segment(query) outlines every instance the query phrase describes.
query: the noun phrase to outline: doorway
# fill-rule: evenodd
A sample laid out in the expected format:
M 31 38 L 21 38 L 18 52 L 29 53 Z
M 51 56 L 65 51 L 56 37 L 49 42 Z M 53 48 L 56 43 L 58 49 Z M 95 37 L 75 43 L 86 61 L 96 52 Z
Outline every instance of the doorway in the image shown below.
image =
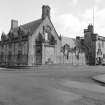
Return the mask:
M 40 33 L 37 38 L 35 44 L 36 42 L 35 46 L 36 44 L 35 49 L 35 54 L 36 58 L 35 56 L 36 60 L 36 65 L 38 65 L 42 64 L 42 35 Z

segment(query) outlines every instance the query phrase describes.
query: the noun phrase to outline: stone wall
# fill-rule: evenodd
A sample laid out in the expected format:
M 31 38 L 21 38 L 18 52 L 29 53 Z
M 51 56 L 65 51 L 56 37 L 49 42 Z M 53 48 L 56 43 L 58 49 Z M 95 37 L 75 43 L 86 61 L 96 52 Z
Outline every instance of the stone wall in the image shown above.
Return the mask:
M 16 65 L 21 64 L 26 65 L 28 61 L 27 62 L 28 58 L 28 42 L 26 41 L 22 41 L 20 45 L 20 43 L 8 43 L 1 45 L 0 46 L 0 50 L 1 48 L 0 53 L 0 64 L 3 65 Z M 19 55 L 19 50 L 21 54 Z M 20 58 L 18 57 L 20 56 Z
M 61 61 L 60 63 L 62 64 L 66 64 L 79 65 L 85 65 L 86 64 L 85 57 L 85 53 L 81 53 L 79 54 L 79 58 L 76 58 L 78 57 L 74 54 L 76 53 L 69 53 L 69 54 L 68 58 L 62 54 L 61 53 L 60 60 L 61 58 L 60 62 Z

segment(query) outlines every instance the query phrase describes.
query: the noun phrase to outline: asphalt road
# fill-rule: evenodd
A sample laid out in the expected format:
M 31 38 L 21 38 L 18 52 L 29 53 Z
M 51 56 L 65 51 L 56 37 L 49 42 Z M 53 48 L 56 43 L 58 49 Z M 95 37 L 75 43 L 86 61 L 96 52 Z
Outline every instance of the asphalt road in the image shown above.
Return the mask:
M 103 66 L 95 66 L 97 67 L 89 66 L 80 66 L 62 65 L 52 65 L 48 66 L 44 66 L 36 68 L 26 69 L 6 69 L 0 68 L 0 105 L 105 105 L 105 87 L 98 83 L 93 80 L 92 81 L 92 77 L 100 74 L 105 74 L 105 67 Z

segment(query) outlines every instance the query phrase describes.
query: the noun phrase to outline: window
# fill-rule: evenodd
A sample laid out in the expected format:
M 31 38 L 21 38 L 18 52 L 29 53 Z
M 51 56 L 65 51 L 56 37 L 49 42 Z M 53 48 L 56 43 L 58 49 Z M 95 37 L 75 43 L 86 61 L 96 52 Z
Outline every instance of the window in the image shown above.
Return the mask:
M 12 45 L 13 44 L 9 44 L 9 49 L 11 49 Z
M 8 60 L 10 60 L 12 56 L 12 54 L 9 50 L 8 56 Z
M 101 44 L 99 40 L 98 46 L 99 50 L 101 48 Z
M 49 37 L 50 41 L 49 43 L 52 45 L 55 45 L 56 43 L 55 39 L 52 34 L 51 36 L 50 34 L 50 39 Z
M 4 55 L 4 54 L 2 51 L 0 57 L 2 62 Z
M 48 41 L 48 33 L 46 31 L 45 36 L 45 41 Z
M 103 58 L 105 59 L 105 54 L 103 54 Z
M 102 41 L 102 46 L 104 49 L 104 41 Z

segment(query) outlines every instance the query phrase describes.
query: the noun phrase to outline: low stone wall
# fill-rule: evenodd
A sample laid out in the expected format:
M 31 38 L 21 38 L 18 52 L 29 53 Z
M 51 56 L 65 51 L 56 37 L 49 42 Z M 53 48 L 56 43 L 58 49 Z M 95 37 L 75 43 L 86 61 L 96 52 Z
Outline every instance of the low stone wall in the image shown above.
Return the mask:
M 77 65 L 75 64 L 82 65 L 86 64 L 85 59 L 85 54 L 84 53 L 80 53 L 78 59 L 75 54 L 76 53 L 70 53 L 67 59 L 67 56 L 64 56 L 63 53 L 60 57 L 59 55 L 59 63 L 64 64 L 72 64 Z

